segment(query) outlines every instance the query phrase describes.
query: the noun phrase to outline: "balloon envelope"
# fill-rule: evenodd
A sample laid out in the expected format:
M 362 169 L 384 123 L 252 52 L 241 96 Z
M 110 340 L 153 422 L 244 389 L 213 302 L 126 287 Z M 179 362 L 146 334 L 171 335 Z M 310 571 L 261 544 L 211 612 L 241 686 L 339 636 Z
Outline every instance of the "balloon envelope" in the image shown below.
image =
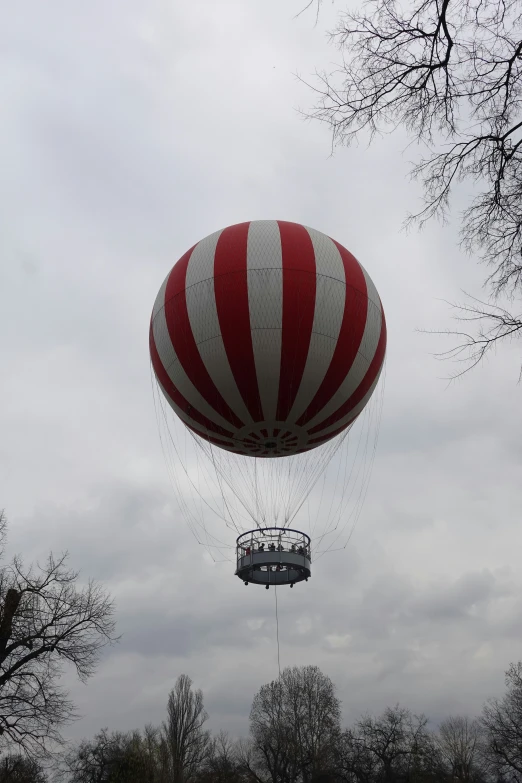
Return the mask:
M 319 231 L 286 221 L 254 221 L 235 225 L 209 235 L 184 254 L 168 274 L 156 298 L 150 326 L 150 351 L 154 374 L 168 402 L 180 419 L 205 441 L 239 455 L 270 458 L 295 455 L 326 443 L 351 425 L 369 401 L 379 378 L 386 351 L 386 323 L 379 296 L 367 272 L 348 250 Z

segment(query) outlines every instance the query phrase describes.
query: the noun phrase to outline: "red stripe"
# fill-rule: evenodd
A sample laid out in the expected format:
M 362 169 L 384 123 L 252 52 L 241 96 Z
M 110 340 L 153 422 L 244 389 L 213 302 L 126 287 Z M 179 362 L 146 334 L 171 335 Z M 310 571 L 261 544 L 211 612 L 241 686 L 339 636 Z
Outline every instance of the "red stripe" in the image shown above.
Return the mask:
M 326 419 L 312 428 L 308 432 L 309 435 L 314 434 L 335 423 L 348 414 L 365 396 L 374 382 L 382 366 L 385 354 L 387 333 L 384 313 L 381 308 L 382 319 L 379 339 L 374 356 L 366 373 L 362 381 L 348 400 Z
M 202 433 L 193 427 L 189 424 L 184 422 L 187 427 L 199 437 L 203 440 L 208 441 L 215 445 L 229 449 L 233 449 L 235 445 L 233 442 L 221 440 Z
M 278 401 L 276 418 L 280 421 L 286 420 L 293 404 L 300 385 L 308 354 L 314 318 L 316 290 L 316 271 L 315 256 L 312 241 L 307 230 L 301 225 L 284 221 L 278 221 L 281 240 L 283 276 L 283 302 L 281 359 Z
M 247 452 L 241 451 L 236 448 L 237 442 L 224 441 L 217 438 L 211 437 L 203 434 L 199 431 L 188 424 L 186 426 L 199 437 L 204 440 L 234 453 L 244 456 L 250 456 Z
M 297 422 L 298 426 L 303 426 L 321 411 L 339 388 L 349 371 L 356 357 L 364 332 L 367 316 L 368 300 L 366 283 L 363 271 L 354 256 L 339 243 L 334 242 L 341 256 L 344 266 L 346 285 L 346 296 L 343 317 L 337 342 L 332 359 L 324 378 L 312 401 Z
M 357 415 L 350 419 L 347 422 L 337 429 L 327 434 L 320 437 L 315 438 L 308 440 L 308 445 L 318 445 L 325 442 L 334 437 L 342 432 L 353 423 L 362 411 L 360 411 Z
M 159 356 L 155 343 L 152 324 L 151 320 L 149 336 L 150 355 L 155 374 L 165 393 L 171 401 L 188 415 L 196 422 L 207 429 L 227 437 L 232 437 L 233 433 L 228 431 L 220 426 L 211 421 L 193 407 L 177 389 L 165 369 Z
M 174 266 L 168 280 L 165 293 L 165 315 L 169 335 L 181 365 L 191 382 L 208 403 L 224 418 L 237 428 L 243 427 L 243 423 L 231 409 L 222 397 L 212 380 L 207 370 L 199 352 L 191 329 L 186 300 L 185 284 L 187 267 L 194 248 L 185 253 Z
M 248 410 L 254 421 L 262 421 L 264 417 L 259 394 L 251 332 L 248 294 L 247 249 L 248 232 L 250 223 L 242 223 L 224 229 L 219 238 L 215 252 L 214 283 L 217 312 L 226 354 L 239 391 Z

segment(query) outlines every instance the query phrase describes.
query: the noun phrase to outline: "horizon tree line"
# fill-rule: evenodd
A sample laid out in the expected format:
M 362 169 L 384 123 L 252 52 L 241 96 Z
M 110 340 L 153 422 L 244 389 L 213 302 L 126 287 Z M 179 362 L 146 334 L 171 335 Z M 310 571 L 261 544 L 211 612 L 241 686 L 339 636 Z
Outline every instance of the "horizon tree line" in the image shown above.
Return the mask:
M 225 730 L 212 734 L 205 726 L 208 716 L 204 706 L 203 695 L 186 674 L 180 675 L 168 696 L 165 721 L 158 727 L 148 725 L 141 731 L 118 732 L 103 728 L 93 739 L 81 741 L 56 758 L 46 775 L 41 765 L 28 766 L 25 777 L 9 772 L 7 764 L 22 763 L 13 756 L 0 762 L 0 783 L 520 783 L 522 779 L 522 662 L 511 665 L 506 673 L 506 692 L 503 697 L 486 702 L 479 717 L 449 716 L 435 729 L 430 729 L 428 718 L 398 704 L 387 708 L 379 715 L 364 714 L 350 726 L 342 727 L 341 706 L 333 681 L 316 666 L 286 667 L 278 678 L 262 686 L 252 699 L 247 736 L 233 739 Z

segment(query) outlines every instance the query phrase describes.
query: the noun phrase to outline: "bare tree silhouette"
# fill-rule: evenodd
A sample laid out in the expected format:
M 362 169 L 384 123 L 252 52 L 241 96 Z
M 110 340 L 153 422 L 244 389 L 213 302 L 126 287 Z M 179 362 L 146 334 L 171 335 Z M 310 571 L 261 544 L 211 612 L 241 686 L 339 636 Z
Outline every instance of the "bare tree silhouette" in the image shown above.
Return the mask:
M 457 305 L 457 316 L 477 322 L 479 329 L 468 333 L 449 332 L 464 337 L 456 352 L 461 361 L 467 358 L 467 370 L 476 365 L 491 346 L 508 337 L 519 337 L 522 329 L 522 317 L 497 307 L 501 294 L 512 300 L 520 298 L 522 280 L 522 9 L 517 0 L 485 3 L 481 0 L 422 0 L 401 6 L 394 0 L 369 0 L 361 12 L 344 12 L 330 38 L 342 53 L 342 63 L 333 73 L 318 72 L 313 88 L 318 96 L 315 108 L 306 116 L 325 122 L 332 128 L 333 144 L 350 144 L 363 135 L 371 140 L 377 135 L 403 125 L 413 140 L 429 151 L 413 168 L 411 173 L 424 187 L 424 207 L 405 222 L 421 226 L 432 217 L 447 218 L 455 184 L 467 180 L 474 189 L 461 220 L 461 246 L 475 256 L 489 268 L 483 283 L 492 299 L 487 304 L 469 297 L 465 305 Z M 452 358 L 452 350 L 438 356 Z

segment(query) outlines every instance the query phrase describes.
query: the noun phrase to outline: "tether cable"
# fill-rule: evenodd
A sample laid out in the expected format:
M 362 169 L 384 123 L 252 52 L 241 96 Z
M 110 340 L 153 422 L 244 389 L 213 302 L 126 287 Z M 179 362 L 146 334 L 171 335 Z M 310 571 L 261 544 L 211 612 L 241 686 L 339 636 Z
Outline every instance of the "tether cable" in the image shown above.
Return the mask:
M 277 660 L 278 664 L 279 678 L 281 677 L 280 654 L 279 630 L 278 611 L 277 585 L 274 585 L 275 601 L 276 628 L 277 652 Z

